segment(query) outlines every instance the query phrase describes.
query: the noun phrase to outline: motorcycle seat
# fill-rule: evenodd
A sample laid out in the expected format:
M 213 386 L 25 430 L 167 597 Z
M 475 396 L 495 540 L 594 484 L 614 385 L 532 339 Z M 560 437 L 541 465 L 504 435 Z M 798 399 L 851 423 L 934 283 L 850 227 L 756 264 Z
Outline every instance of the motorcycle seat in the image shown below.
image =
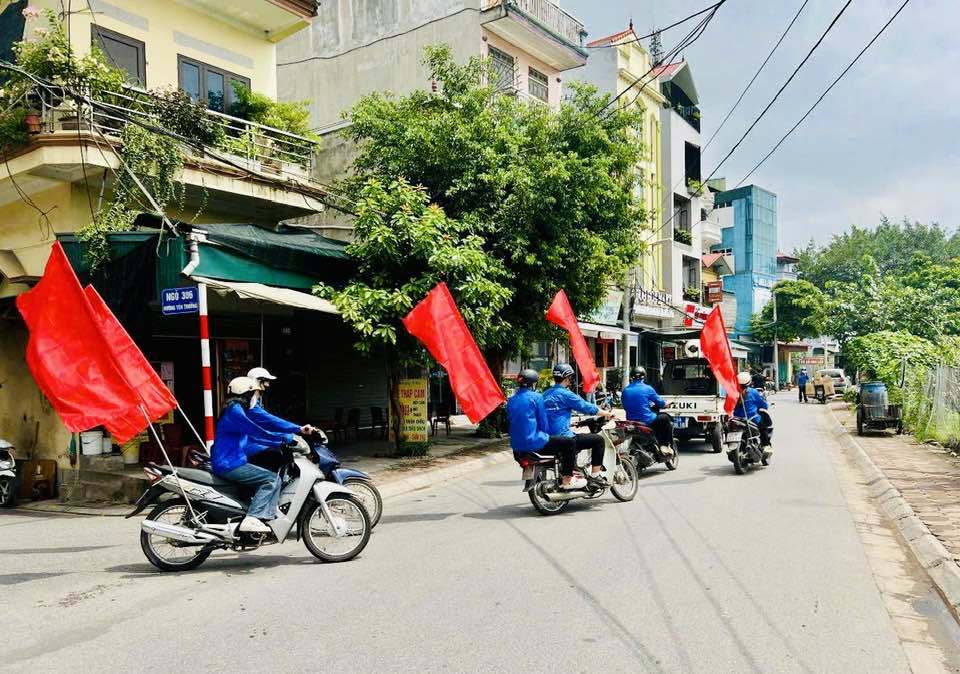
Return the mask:
M 200 484 L 217 487 L 226 486 L 236 484 L 218 477 L 206 471 L 197 469 L 185 468 L 178 468 L 177 472 L 179 476 L 187 480 Z
M 525 456 L 530 464 L 544 464 L 553 463 L 558 459 L 555 456 L 543 455 L 533 452 L 529 452 L 525 454 Z

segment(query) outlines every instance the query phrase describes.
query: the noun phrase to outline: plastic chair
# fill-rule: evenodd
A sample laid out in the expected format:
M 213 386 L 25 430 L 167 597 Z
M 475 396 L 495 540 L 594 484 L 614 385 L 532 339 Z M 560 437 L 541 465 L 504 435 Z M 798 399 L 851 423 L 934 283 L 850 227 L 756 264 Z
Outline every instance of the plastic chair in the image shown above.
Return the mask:
M 371 419 L 371 438 L 373 438 L 376 431 L 379 427 L 381 438 L 386 438 L 387 434 L 387 420 L 383 409 L 379 407 L 370 407 Z

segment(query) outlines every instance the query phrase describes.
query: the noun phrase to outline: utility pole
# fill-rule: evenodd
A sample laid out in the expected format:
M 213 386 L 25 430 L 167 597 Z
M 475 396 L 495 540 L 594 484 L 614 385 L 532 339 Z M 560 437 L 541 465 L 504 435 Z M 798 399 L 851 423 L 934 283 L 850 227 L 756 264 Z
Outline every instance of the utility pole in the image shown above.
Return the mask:
M 630 380 L 630 340 L 632 305 L 632 282 L 633 278 L 632 269 L 628 268 L 625 276 L 622 317 L 622 324 L 624 331 L 622 338 L 622 358 L 621 391 L 626 387 Z
M 774 373 L 774 385 L 775 391 L 779 391 L 779 368 L 778 347 L 777 324 L 777 302 L 775 288 L 772 293 L 773 309 L 774 334 L 773 347 Z

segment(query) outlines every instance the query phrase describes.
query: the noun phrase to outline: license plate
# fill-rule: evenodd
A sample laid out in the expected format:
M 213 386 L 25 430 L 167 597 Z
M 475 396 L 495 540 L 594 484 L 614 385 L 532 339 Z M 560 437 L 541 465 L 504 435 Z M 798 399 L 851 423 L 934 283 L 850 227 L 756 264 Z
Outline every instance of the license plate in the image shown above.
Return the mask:
M 680 429 L 687 428 L 689 419 L 685 417 L 676 417 L 674 420 L 674 427 Z
M 522 478 L 524 480 L 529 480 L 533 478 L 534 474 L 534 467 L 528 466 L 523 469 L 523 473 Z

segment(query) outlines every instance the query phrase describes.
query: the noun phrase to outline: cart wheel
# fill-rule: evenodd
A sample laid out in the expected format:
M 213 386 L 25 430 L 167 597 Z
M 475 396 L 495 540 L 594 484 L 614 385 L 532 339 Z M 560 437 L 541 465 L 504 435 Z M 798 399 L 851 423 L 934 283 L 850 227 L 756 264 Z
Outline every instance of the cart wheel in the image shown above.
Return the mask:
M 861 436 L 864 434 L 863 418 L 862 414 L 862 410 L 857 410 L 857 434 Z
M 896 434 L 900 435 L 901 434 L 902 434 L 904 429 L 903 427 L 903 423 L 904 422 L 900 421 L 897 423 L 896 430 Z

